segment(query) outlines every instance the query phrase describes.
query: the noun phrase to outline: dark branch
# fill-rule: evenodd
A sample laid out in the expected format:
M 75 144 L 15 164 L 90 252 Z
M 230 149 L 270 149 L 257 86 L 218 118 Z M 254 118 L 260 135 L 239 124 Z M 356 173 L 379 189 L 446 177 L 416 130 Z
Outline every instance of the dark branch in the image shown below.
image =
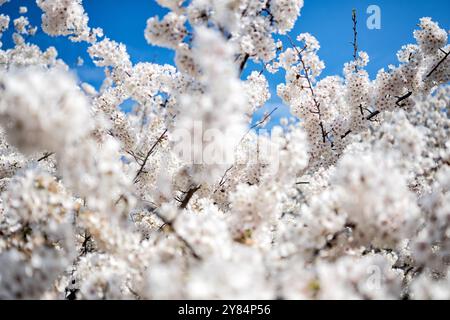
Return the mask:
M 174 225 L 173 221 L 169 221 L 156 210 L 152 207 L 147 208 L 147 209 L 154 214 L 163 222 L 164 226 L 169 227 L 171 232 L 175 235 L 178 240 L 183 243 L 183 244 L 188 250 L 194 258 L 198 260 L 202 260 L 201 256 L 197 253 L 191 244 L 183 237 L 178 233 L 174 227 Z
M 137 156 L 133 151 L 127 151 L 128 154 L 131 155 L 138 164 L 142 164 L 142 161 L 145 159 L 141 158 L 138 154 Z
M 370 121 L 382 112 L 379 111 L 377 110 L 373 112 L 365 119 L 369 121 Z
M 357 18 L 356 9 L 353 9 L 352 13 L 353 29 L 354 38 L 352 43 L 354 51 L 353 52 L 353 57 L 355 62 L 357 61 L 358 46 L 357 37 L 358 34 L 357 29 Z M 358 72 L 358 66 L 355 64 L 355 71 Z
M 344 139 L 345 138 L 352 133 L 352 130 L 348 130 L 345 134 L 341 135 L 341 139 Z
M 86 230 L 83 237 L 84 239 L 81 248 L 81 250 L 80 255 L 83 256 L 92 251 L 90 247 L 90 243 L 92 239 L 92 237 Z
M 300 50 L 298 48 L 295 44 L 292 39 L 288 34 L 287 37 L 290 43 L 293 47 L 297 54 L 300 62 L 302 64 L 302 68 L 304 72 L 304 76 L 303 77 L 307 80 L 308 84 L 308 88 L 306 89 L 309 89 L 315 106 L 317 111 L 311 112 L 318 115 L 319 121 L 319 127 L 320 125 L 323 141 L 324 144 L 328 138 L 328 133 L 325 131 L 321 113 L 320 104 L 317 99 L 316 95 L 313 88 L 312 82 L 310 78 L 308 70 L 310 69 L 307 67 L 302 54 L 304 50 L 306 50 L 307 46 Z M 298 75 L 301 76 L 303 75 Z
M 53 155 L 55 154 L 52 152 L 46 152 L 42 157 L 37 160 L 37 162 L 41 162 L 47 159 Z
M 399 100 L 396 101 L 396 105 L 400 107 L 402 107 L 405 105 L 401 104 L 401 102 L 409 98 L 412 94 L 413 94 L 411 91 L 409 92 L 404 95 L 400 97 L 395 97 Z
M 160 143 L 166 134 L 168 130 L 169 129 L 165 129 L 165 130 L 163 133 L 157 140 L 150 149 L 143 161 L 142 165 L 141 166 L 134 179 L 135 182 L 137 182 L 138 177 L 143 173 L 144 169 L 145 166 L 149 158 L 158 144 Z
M 218 185 L 218 187 L 213 193 L 215 194 L 219 189 L 220 188 L 224 185 L 226 181 L 226 177 L 229 171 L 233 169 L 234 166 L 233 165 L 229 167 L 225 172 L 220 181 Z
M 245 54 L 243 60 L 241 61 L 239 69 L 240 73 L 241 75 L 249 58 L 250 57 L 249 54 Z
M 444 56 L 434 68 L 428 73 L 426 77 L 429 78 L 439 67 L 447 58 L 450 54 L 450 50 L 449 52 L 445 52 L 445 51 L 441 49 L 441 51 L 445 54 Z
M 192 187 L 186 192 L 185 196 L 181 202 L 180 207 L 180 209 L 185 209 L 187 206 L 189 202 L 193 196 L 201 187 L 202 186 L 198 186 L 196 187 Z

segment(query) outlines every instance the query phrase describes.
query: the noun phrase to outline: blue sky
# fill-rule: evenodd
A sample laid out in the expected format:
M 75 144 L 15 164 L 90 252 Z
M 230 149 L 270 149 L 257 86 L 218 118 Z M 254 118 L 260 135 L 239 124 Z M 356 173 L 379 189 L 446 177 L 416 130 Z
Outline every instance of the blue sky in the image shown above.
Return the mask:
M 352 47 L 350 43 L 353 37 L 351 15 L 353 7 L 357 9 L 359 24 L 359 48 L 368 52 L 371 60 L 368 70 L 373 78 L 379 69 L 396 63 L 396 52 L 404 44 L 414 42 L 412 34 L 420 17 L 430 16 L 444 28 L 450 30 L 450 0 L 306 0 L 300 17 L 290 35 L 294 37 L 303 32 L 308 32 L 317 37 L 321 44 L 320 56 L 327 66 L 323 76 L 341 74 L 344 63 L 352 59 Z M 133 62 L 147 61 L 157 63 L 173 63 L 174 53 L 168 50 L 148 45 L 144 37 L 144 29 L 148 18 L 156 15 L 163 16 L 166 11 L 158 6 L 153 0 L 83 0 L 84 6 L 90 18 L 90 26 L 103 28 L 106 35 L 112 39 L 126 44 Z M 31 41 L 44 49 L 51 45 L 56 47 L 60 57 L 75 69 L 80 79 L 98 87 L 102 80 L 103 74 L 101 68 L 95 68 L 86 54 L 86 44 L 74 44 L 62 37 L 53 38 L 45 35 L 41 31 Z M 13 0 L 0 7 L 0 13 L 5 13 L 14 18 L 19 16 L 18 7 L 24 5 L 30 9 L 28 15 L 33 25 L 39 24 L 41 12 L 37 7 L 34 0 Z M 378 5 L 381 10 L 381 30 L 369 30 L 366 26 L 366 20 L 371 16 L 365 12 L 369 5 Z M 268 77 L 271 85 L 272 97 L 267 109 L 281 104 L 275 93 L 276 84 L 283 82 L 283 73 Z M 11 46 L 10 32 L 3 35 L 4 49 Z M 85 65 L 77 68 L 76 63 L 80 55 L 85 61 Z M 273 115 L 278 117 L 286 113 L 285 108 L 281 108 Z M 254 66 L 249 65 L 244 75 L 249 73 Z

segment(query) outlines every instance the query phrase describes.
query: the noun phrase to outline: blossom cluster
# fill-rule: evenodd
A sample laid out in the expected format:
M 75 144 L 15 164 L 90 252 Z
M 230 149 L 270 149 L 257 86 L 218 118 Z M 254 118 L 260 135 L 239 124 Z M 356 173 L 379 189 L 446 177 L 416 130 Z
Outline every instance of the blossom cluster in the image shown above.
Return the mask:
M 12 26 L 14 45 L 0 50 L 0 299 L 450 299 L 450 85 L 448 32 L 430 18 L 422 18 L 414 35 L 415 43 L 406 45 L 397 53 L 399 64 L 379 71 L 374 80 L 365 69 L 370 62 L 367 52 L 359 52 L 343 67 L 343 76 L 320 77 L 326 64 L 319 58 L 320 42 L 308 32 L 289 37 L 303 5 L 303 0 L 156 0 L 168 11 L 167 15 L 149 18 L 143 36 L 151 44 L 175 50 L 175 65 L 146 62 L 133 63 L 125 44 L 110 39 L 100 28 L 91 26 L 81 0 L 36 0 L 42 14 L 40 26 L 33 26 L 22 6 L 16 19 L 0 13 L 0 36 Z M 96 67 L 104 69 L 105 78 L 100 88 L 79 82 L 53 46 L 43 50 L 32 42 L 38 28 L 50 36 L 67 36 L 72 42 L 82 42 Z M 277 93 L 290 108 L 293 119 L 284 119 L 269 132 L 263 129 L 272 114 L 267 114 L 254 125 L 252 119 L 271 98 L 266 72 L 278 72 L 285 71 L 285 83 L 278 84 Z M 130 99 L 134 104 L 131 112 L 122 112 L 120 105 Z

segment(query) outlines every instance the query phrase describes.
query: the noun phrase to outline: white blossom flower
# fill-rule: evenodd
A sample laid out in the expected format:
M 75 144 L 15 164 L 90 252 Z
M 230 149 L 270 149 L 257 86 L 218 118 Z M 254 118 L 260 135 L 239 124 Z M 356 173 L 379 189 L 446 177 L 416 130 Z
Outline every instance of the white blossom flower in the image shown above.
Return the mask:
M 1 81 L 3 88 L 0 100 L 0 111 L 2 115 L 1 121 L 6 130 L 9 141 L 25 152 L 43 151 L 60 152 L 65 146 L 81 138 L 89 128 L 89 112 L 88 101 L 78 88 L 72 76 L 58 70 L 44 71 L 37 69 L 12 71 L 1 75 Z
M 82 0 L 36 0 L 42 12 L 42 30 L 50 36 L 65 36 L 86 50 L 94 66 L 103 68 L 104 80 L 100 87 L 76 79 L 70 72 L 73 62 L 65 64 L 54 47 L 43 48 L 33 21 L 25 16 L 29 9 L 19 5 L 17 16 L 0 15 L 0 38 L 8 34 L 8 47 L 0 50 L 0 299 L 449 299 L 450 226 L 450 66 L 448 32 L 430 18 L 422 18 L 414 35 L 415 43 L 403 45 L 397 53 L 398 64 L 385 67 L 372 80 L 368 71 L 369 55 L 354 46 L 353 59 L 344 64 L 342 76 L 323 76 L 326 63 L 319 58 L 320 42 L 308 32 L 285 40 L 285 35 L 294 28 L 304 0 L 157 0 L 165 16 L 149 18 L 143 35 L 149 44 L 165 47 L 175 53 L 174 65 L 134 61 L 124 44 L 104 36 L 101 28 L 92 28 Z M 283 113 L 284 106 L 270 101 L 273 88 L 290 111 L 290 116 Z M 79 57 L 76 65 L 90 66 Z

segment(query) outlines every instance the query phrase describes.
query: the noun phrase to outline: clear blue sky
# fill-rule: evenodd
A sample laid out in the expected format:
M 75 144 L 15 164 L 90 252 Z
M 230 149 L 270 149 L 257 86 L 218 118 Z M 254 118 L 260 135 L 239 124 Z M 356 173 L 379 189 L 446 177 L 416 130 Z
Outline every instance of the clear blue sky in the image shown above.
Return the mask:
M 290 34 L 294 37 L 299 33 L 308 32 L 317 37 L 321 44 L 320 56 L 325 62 L 327 67 L 323 76 L 341 74 L 343 64 L 352 59 L 352 28 L 351 13 L 353 8 L 357 8 L 359 23 L 359 37 L 360 49 L 368 52 L 371 60 L 368 70 L 373 78 L 379 69 L 396 63 L 396 52 L 404 44 L 413 42 L 412 34 L 420 17 L 430 16 L 444 28 L 450 30 L 450 0 L 305 0 L 305 5 L 294 29 Z M 106 35 L 112 39 L 126 44 L 133 62 L 147 61 L 157 63 L 173 63 L 174 52 L 148 45 L 143 37 L 147 18 L 157 15 L 162 16 L 166 11 L 158 6 L 153 0 L 130 0 L 126 1 L 106 0 L 83 0 L 84 6 L 90 18 L 90 26 L 103 28 Z M 52 38 L 40 32 L 31 41 L 43 48 L 53 45 L 57 48 L 59 54 L 77 73 L 82 80 L 97 86 L 102 82 L 102 70 L 94 67 L 86 54 L 86 45 L 74 44 L 62 37 Z M 5 13 L 14 18 L 19 16 L 18 7 L 24 5 L 29 8 L 28 16 L 34 25 L 38 25 L 41 13 L 33 0 L 12 0 L 0 8 L 0 13 Z M 369 30 L 366 26 L 366 21 L 369 16 L 366 12 L 368 5 L 378 5 L 381 9 L 381 30 Z M 273 104 L 280 104 L 275 92 L 276 84 L 283 81 L 283 73 L 268 77 L 271 84 L 272 95 L 271 104 L 266 108 L 273 108 Z M 4 49 L 11 46 L 10 33 L 6 33 L 3 38 Z M 76 68 L 77 56 L 83 57 L 86 65 Z M 285 112 L 281 109 L 278 116 Z

